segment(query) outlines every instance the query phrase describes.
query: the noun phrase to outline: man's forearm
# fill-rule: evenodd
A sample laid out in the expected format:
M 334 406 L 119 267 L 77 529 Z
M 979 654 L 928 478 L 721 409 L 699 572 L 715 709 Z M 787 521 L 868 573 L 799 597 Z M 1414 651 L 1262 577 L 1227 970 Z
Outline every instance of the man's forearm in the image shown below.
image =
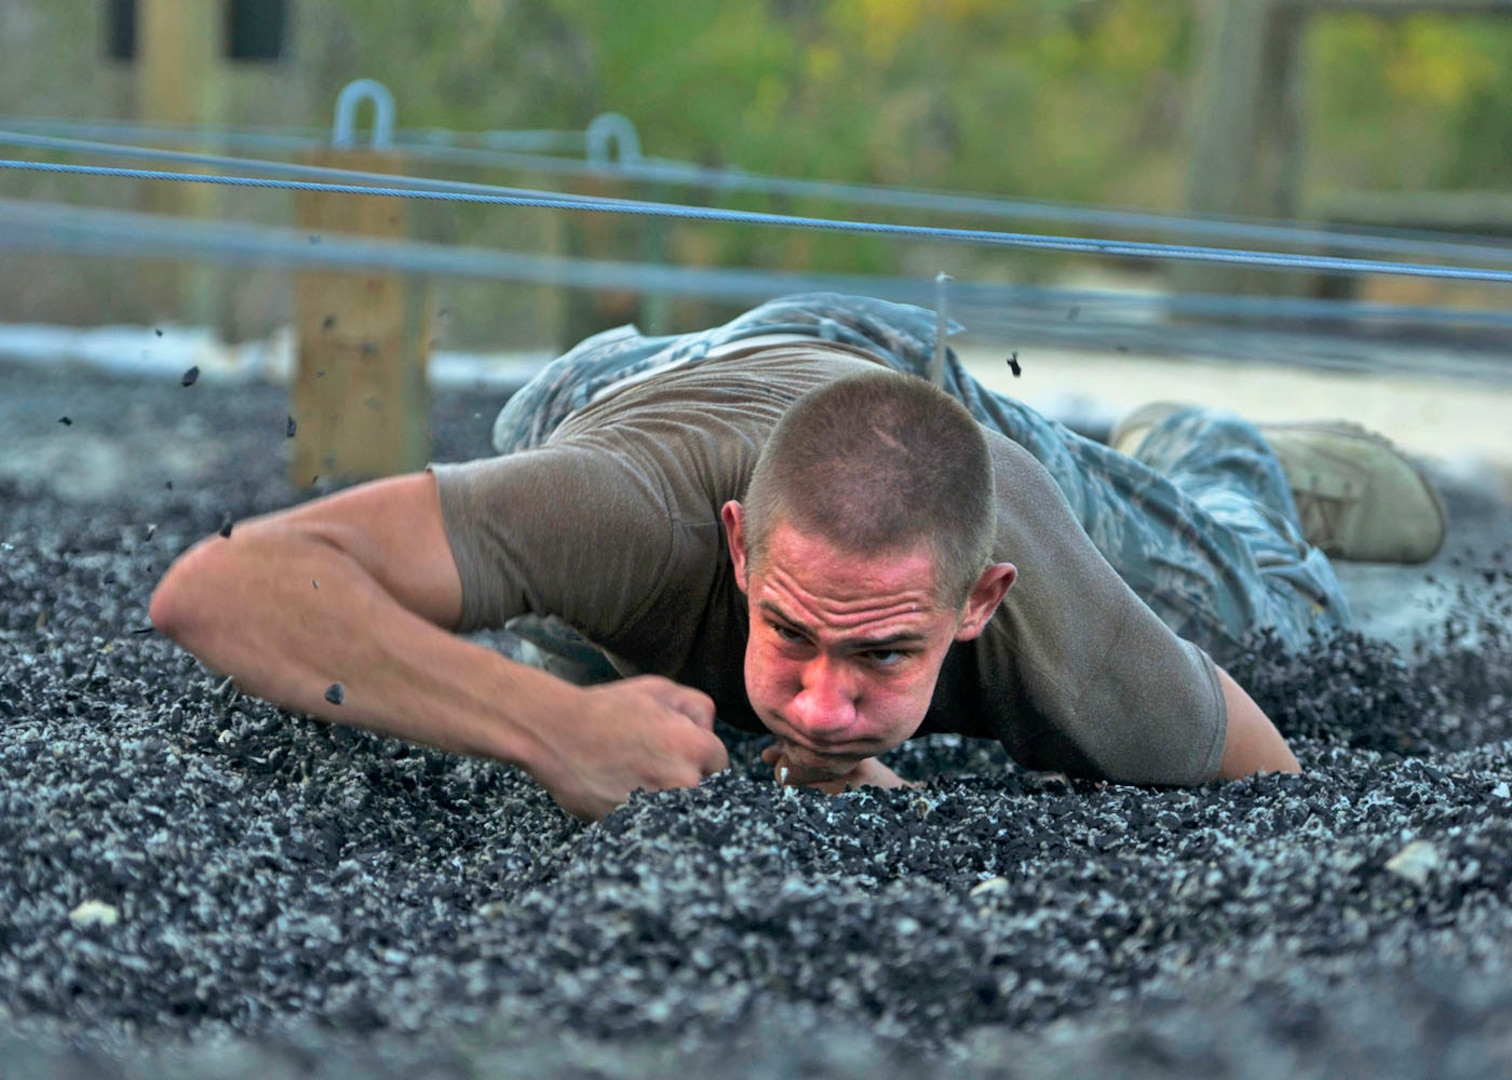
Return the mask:
M 541 748 L 536 733 L 574 687 L 460 638 L 406 609 L 385 591 L 349 553 L 311 533 L 250 522 L 225 539 L 214 537 L 193 548 L 171 569 L 153 598 L 152 617 L 157 628 L 216 671 L 230 675 L 245 692 L 329 721 L 355 725 L 453 752 L 486 756 L 529 767 Z M 341 683 L 340 704 L 328 700 L 328 689 Z

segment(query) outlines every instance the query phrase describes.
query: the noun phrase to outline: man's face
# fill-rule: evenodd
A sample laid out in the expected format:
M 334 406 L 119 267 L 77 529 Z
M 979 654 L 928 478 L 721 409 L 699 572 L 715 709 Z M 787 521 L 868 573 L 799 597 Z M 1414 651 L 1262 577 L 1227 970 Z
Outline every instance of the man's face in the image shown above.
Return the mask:
M 977 589 L 961 608 L 940 602 L 933 555 L 927 548 L 867 557 L 845 553 L 778 520 L 759 565 L 747 562 L 741 506 L 727 503 L 723 513 L 737 580 L 749 603 L 750 631 L 745 660 L 745 683 L 751 706 L 766 726 L 774 733 L 797 783 L 845 775 L 861 761 L 898 746 L 916 731 L 927 710 L 944 658 L 952 643 L 979 634 L 1013 577 L 1011 564 L 993 568 L 991 586 Z

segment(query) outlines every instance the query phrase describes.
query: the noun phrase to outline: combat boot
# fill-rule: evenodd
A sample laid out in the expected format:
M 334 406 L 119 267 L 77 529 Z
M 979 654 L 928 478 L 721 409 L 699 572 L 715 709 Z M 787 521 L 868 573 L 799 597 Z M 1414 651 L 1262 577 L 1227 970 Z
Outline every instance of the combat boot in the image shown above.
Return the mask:
M 1430 559 L 1441 549 L 1447 532 L 1447 513 L 1428 475 L 1387 439 L 1347 420 L 1256 424 L 1280 460 L 1295 500 L 1305 540 L 1335 558 L 1357 561 L 1419 563 Z M 1159 401 L 1137 409 L 1115 427 L 1109 444 L 1124 453 L 1134 454 L 1154 425 L 1187 405 Z

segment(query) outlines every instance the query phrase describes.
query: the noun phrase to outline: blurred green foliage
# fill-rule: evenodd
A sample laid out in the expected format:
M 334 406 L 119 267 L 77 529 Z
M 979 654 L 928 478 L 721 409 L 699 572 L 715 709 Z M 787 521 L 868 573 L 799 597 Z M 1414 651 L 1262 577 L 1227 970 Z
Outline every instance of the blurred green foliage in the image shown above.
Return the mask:
M 313 36 L 335 81 L 360 73 L 380 76 L 398 93 L 405 123 L 457 128 L 581 128 L 597 111 L 621 111 L 637 124 L 647 154 L 790 175 L 1169 208 L 1183 205 L 1187 141 L 1198 85 L 1200 4 L 1192 0 L 545 0 L 480 0 L 443 4 L 390 4 L 381 0 L 335 0 L 310 17 L 326 24 Z M 1436 187 L 1507 188 L 1512 181 L 1512 19 L 1420 15 L 1397 19 L 1337 13 L 1313 19 L 1307 42 L 1304 79 L 1311 183 L 1380 189 Z
M 225 123 L 329 126 L 336 93 L 354 77 L 378 77 L 395 92 L 400 125 L 472 132 L 494 129 L 581 129 L 601 111 L 619 111 L 636 123 L 645 155 L 817 180 L 874 183 L 1176 211 L 1185 209 L 1193 127 L 1203 98 L 1202 31 L 1208 6 L 1233 0 L 451 0 L 441 3 L 394 3 L 390 0 L 297 0 L 288 62 L 235 68 L 222 91 Z M 1329 15 L 1313 18 L 1304 45 L 1305 166 L 1301 205 L 1317 205 L 1334 190 L 1512 190 L 1512 17 Z M 1067 263 L 1051 256 L 865 239 L 777 229 L 676 225 L 502 208 L 415 206 L 410 218 L 422 238 L 636 260 L 655 256 L 680 263 L 931 276 L 941 268 L 972 279 L 1039 280 L 1064 274 Z M 132 114 L 131 70 L 100 61 L 101 0 L 0 0 L 0 98 L 13 113 L 82 117 Z M 781 212 L 939 223 L 943 220 L 809 199 L 727 195 L 679 187 L 589 185 L 543 174 L 448 167 L 437 172 L 490 182 L 561 187 Z M 558 325 L 550 290 L 514 290 L 502 301 L 494 285 L 450 281 L 458 341 L 502 340 L 509 328 Z M 0 192 L 112 204 L 133 200 L 135 189 L 68 177 L 0 177 Z M 65 295 L 46 273 L 12 273 L 0 296 L 5 311 L 38 311 L 42 291 Z M 280 193 L 241 193 L 222 202 L 226 216 L 282 222 L 289 211 Z M 266 323 L 283 280 L 269 271 L 266 288 L 239 290 L 249 334 Z M 59 310 L 119 294 L 124 318 L 128 288 L 99 289 L 91 267 L 66 278 L 78 286 Z M 957 217 L 948 223 L 999 228 L 1019 223 Z M 1078 271 L 1106 268 L 1082 259 Z
M 1420 15 L 1397 20 L 1342 15 L 1319 21 L 1308 42 L 1310 180 L 1315 186 L 1385 190 L 1470 189 L 1512 191 L 1512 18 L 1451 18 Z
M 1193 121 L 1200 99 L 1203 4 L 1197 0 L 538 0 L 487 0 L 442 4 L 391 4 L 378 0 L 335 0 L 308 16 L 324 23 L 304 36 L 317 47 L 327 93 L 357 74 L 380 77 L 396 92 L 405 126 L 581 129 L 599 111 L 619 111 L 635 122 L 646 155 L 805 178 L 887 184 L 1171 210 L 1184 208 Z M 1312 19 L 1304 49 L 1305 194 L 1336 189 L 1512 189 L 1512 19 L 1428 16 L 1395 19 L 1337 13 Z M 1040 279 L 1061 272 L 1060 262 L 1043 256 L 928 247 L 779 230 L 675 226 L 648 241 L 644 221 L 594 225 L 586 240 L 569 221 L 567 251 L 634 259 L 654 246 L 681 263 L 931 275 L 941 268 L 981 278 Z M 711 195 L 696 190 L 619 187 L 615 193 L 799 213 L 868 216 L 865 209 L 806 200 Z M 505 214 L 461 212 L 450 227 L 473 238 L 499 237 Z M 1003 222 L 962 220 L 961 224 L 1004 228 Z

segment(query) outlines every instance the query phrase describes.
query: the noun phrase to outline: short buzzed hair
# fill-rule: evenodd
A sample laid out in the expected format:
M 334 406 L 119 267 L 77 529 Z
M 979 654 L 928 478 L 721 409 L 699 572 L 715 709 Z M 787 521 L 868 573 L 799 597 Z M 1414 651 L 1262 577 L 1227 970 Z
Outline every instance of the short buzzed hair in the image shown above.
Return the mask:
M 996 521 L 994 473 L 986 439 L 978 424 L 962 404 L 923 378 L 881 370 L 844 377 L 802 395 L 782 416 L 763 447 L 743 501 L 749 561 L 759 566 L 774 525 L 781 520 L 842 550 L 860 555 L 910 551 L 927 544 L 934 552 L 937 596 L 952 607 L 963 604 L 976 581 L 992 560 Z

